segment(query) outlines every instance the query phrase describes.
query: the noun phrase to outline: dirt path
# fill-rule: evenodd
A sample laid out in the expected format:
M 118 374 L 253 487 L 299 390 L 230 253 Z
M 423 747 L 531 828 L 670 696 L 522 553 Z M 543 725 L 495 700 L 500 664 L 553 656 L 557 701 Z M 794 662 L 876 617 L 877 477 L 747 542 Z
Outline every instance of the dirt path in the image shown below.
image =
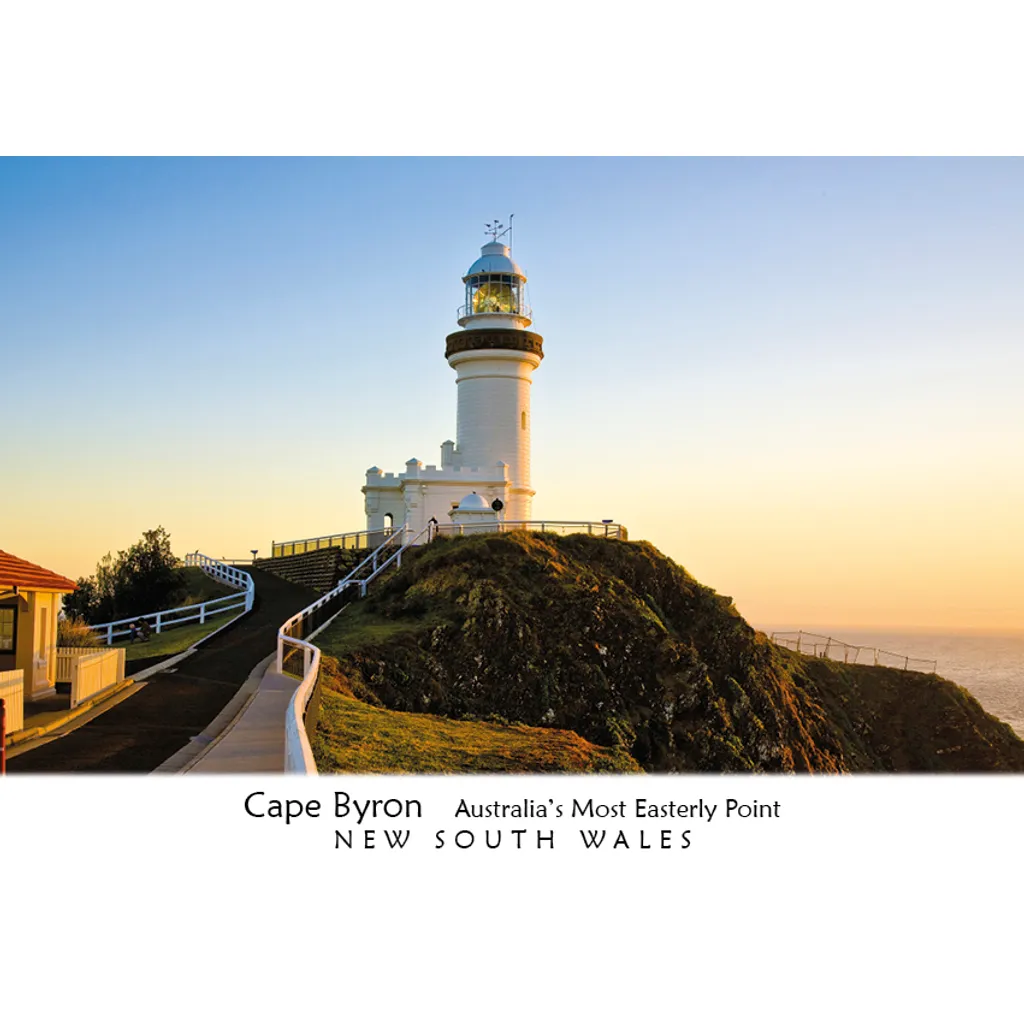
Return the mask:
M 151 677 L 138 693 L 69 733 L 8 760 L 7 773 L 80 772 L 150 772 L 206 728 L 245 681 L 250 671 L 275 648 L 277 630 L 284 620 L 318 597 L 314 590 L 284 581 L 261 570 L 251 569 L 257 593 L 253 613 L 215 637 L 173 669 Z

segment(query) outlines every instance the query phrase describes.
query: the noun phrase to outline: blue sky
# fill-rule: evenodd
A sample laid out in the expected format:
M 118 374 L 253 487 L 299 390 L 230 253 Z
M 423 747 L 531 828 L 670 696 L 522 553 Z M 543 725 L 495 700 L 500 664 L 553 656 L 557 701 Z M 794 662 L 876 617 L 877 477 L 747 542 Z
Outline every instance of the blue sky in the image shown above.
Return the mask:
M 239 555 L 281 539 L 362 527 L 361 475 L 371 463 L 396 471 L 413 455 L 429 463 L 455 428 L 455 386 L 442 352 L 462 297 L 461 276 L 484 243 L 483 222 L 515 212 L 514 256 L 529 276 L 530 297 L 547 352 L 533 389 L 535 511 L 552 518 L 617 518 L 737 602 L 750 619 L 781 624 L 1007 626 L 1024 621 L 1021 484 L 1024 293 L 1024 164 L 1018 159 L 514 158 L 473 159 L 0 159 L 0 342 L 4 353 L 2 403 L 21 438 L 6 474 L 20 494 L 0 547 L 75 576 L 161 522 L 180 549 Z

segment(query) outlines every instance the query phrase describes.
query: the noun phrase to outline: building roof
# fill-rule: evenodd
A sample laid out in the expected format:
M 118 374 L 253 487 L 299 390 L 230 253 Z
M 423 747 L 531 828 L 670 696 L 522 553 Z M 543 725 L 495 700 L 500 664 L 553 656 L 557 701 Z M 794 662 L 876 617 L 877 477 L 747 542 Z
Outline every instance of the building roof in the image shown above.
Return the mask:
M 526 279 L 518 265 L 514 263 L 510 257 L 510 249 L 501 243 L 493 242 L 482 246 L 482 255 L 472 264 L 464 278 L 483 273 L 494 273 L 511 274 Z
M 0 550 L 0 586 L 16 586 L 31 590 L 46 590 L 64 592 L 73 592 L 77 586 L 72 580 L 32 563 Z
M 491 506 L 484 497 L 475 492 L 465 496 L 459 503 L 458 510 L 483 510 L 492 511 Z

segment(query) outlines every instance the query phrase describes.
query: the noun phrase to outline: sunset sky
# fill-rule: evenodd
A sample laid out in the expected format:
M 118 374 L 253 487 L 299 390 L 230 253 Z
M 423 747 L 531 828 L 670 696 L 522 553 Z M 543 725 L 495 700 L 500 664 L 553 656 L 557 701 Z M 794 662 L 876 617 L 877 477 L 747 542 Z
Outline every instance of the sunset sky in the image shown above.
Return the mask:
M 240 557 L 281 540 L 364 528 L 361 487 L 367 466 L 398 472 L 409 457 L 435 464 L 441 442 L 455 436 L 456 378 L 442 356 L 463 296 L 461 276 L 479 253 L 485 221 L 515 213 L 514 259 L 524 268 L 545 358 L 533 382 L 533 474 L 538 518 L 618 520 L 734 601 L 754 625 L 1024 629 L 1024 161 L 1017 159 L 706 159 L 702 158 L 150 159 L 37 160 L 0 158 L 0 394 L 6 430 L 0 548 L 75 578 L 159 523 L 177 550 Z

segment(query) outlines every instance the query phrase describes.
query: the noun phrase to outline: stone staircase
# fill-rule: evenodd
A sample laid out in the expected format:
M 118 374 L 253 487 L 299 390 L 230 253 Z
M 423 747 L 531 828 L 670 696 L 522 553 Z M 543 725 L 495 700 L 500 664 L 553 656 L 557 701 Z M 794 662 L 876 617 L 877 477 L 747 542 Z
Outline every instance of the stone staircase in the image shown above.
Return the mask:
M 366 549 L 325 548 L 301 554 L 274 558 L 259 559 L 253 563 L 255 567 L 293 583 L 309 587 L 321 593 L 329 592 L 362 561 L 371 553 Z

